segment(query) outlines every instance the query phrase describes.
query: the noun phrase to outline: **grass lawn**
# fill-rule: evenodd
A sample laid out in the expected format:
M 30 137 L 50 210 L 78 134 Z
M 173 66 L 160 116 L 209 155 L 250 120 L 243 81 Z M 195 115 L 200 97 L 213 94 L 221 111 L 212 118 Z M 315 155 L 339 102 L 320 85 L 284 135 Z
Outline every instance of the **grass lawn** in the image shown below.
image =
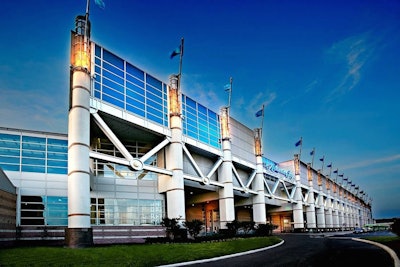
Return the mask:
M 269 237 L 259 237 L 239 239 L 217 242 L 178 244 L 143 244 L 117 245 L 76 249 L 57 247 L 25 247 L 0 249 L 0 266 L 4 267 L 9 266 L 153 266 L 215 257 L 269 246 L 280 242 L 281 240 L 277 237 L 271 236 Z

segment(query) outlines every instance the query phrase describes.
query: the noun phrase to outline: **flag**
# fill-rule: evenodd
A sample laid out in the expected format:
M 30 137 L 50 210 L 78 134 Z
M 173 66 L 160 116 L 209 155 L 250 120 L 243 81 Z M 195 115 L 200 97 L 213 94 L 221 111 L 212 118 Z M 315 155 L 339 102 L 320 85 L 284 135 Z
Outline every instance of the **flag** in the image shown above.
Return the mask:
M 314 151 L 313 149 L 310 153 L 310 156 L 314 155 Z
M 256 115 L 254 116 L 259 117 L 263 115 L 263 109 L 261 109 L 254 114 Z
M 225 92 L 226 91 L 230 91 L 231 89 L 231 85 L 230 84 L 226 84 L 224 87 Z
M 341 174 L 337 176 L 342 177 L 345 176 L 343 175 L 345 174 Z
M 324 157 L 322 158 L 318 159 L 322 162 L 324 161 Z
M 326 166 L 328 167 L 326 168 L 331 168 L 332 166 L 332 164 L 330 164 Z
M 95 4 L 99 6 L 100 8 L 104 9 L 105 7 L 105 2 L 102 0 L 95 0 Z
M 349 178 L 344 178 L 343 181 L 347 181 L 348 179 Z
M 295 143 L 296 148 L 297 147 L 302 144 L 302 139 L 299 140 L 299 141 Z
M 174 58 L 176 56 L 181 54 L 181 46 L 179 46 L 179 47 L 175 49 L 175 50 L 171 52 L 170 57 L 170 59 Z
M 338 173 L 338 169 L 334 171 L 332 172 L 334 173 Z

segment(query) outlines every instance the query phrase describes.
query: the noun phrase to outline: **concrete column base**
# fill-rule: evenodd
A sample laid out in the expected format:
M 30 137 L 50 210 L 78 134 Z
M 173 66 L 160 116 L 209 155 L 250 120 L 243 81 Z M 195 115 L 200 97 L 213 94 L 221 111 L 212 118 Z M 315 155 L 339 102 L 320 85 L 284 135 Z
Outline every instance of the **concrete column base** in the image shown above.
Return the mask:
M 92 228 L 65 228 L 65 245 L 66 247 L 75 248 L 83 248 L 93 246 L 93 233 Z

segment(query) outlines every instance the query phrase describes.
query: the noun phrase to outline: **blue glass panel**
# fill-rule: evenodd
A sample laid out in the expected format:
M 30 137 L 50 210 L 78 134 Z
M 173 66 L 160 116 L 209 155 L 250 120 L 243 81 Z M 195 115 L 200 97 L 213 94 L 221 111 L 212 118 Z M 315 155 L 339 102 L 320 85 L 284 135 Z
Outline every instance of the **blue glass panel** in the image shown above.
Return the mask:
M 101 57 L 101 47 L 97 45 L 95 45 L 95 54 L 97 57 Z
M 101 96 L 100 91 L 95 90 L 94 93 L 94 97 L 97 97 L 95 98 L 101 99 Z
M 147 107 L 147 112 L 157 116 L 161 118 L 162 118 L 163 115 L 161 111 L 159 111 L 159 109 L 154 108 L 149 105 Z
M 20 158 L 18 157 L 2 156 L 0 156 L 0 163 L 4 163 L 19 164 L 20 160 Z
M 0 141 L 20 141 L 20 137 L 19 135 L 5 134 L 0 133 Z
M 146 87 L 147 91 L 147 95 L 152 94 L 153 94 L 159 98 L 162 99 L 162 91 L 158 89 L 156 89 L 150 86 L 148 86 Z
M 101 70 L 99 66 L 95 66 L 95 73 L 98 74 L 94 76 L 97 76 L 94 78 L 98 78 L 96 77 L 98 76 L 101 74 Z
M 126 80 L 131 83 L 142 88 L 144 88 L 144 82 L 139 80 L 138 79 L 133 77 L 128 74 L 126 76 Z
M 10 141 L 0 141 L 0 147 L 14 149 L 19 149 L 20 147 L 20 142 Z
M 68 140 L 56 139 L 48 138 L 47 142 L 49 146 L 50 145 L 54 145 L 63 146 L 67 147 L 68 145 Z
M 41 158 L 45 158 L 45 152 L 43 151 L 24 150 L 22 152 L 22 156 L 24 157 Z
M 22 141 L 25 142 L 33 143 L 44 144 L 46 143 L 46 139 L 44 138 L 28 136 L 22 136 Z
M 137 115 L 144 117 L 145 115 L 144 109 L 140 109 L 136 107 L 129 105 L 128 106 L 127 104 L 126 109 L 129 111 Z
M 108 51 L 104 49 L 103 50 L 103 60 L 104 60 L 121 69 L 124 69 L 124 61 L 120 58 L 116 56 Z
M 68 154 L 66 153 L 54 153 L 48 152 L 47 155 L 48 159 L 66 160 L 68 159 Z
M 67 153 L 67 146 L 58 146 L 48 145 L 47 150 L 49 152 L 56 152 Z
M 135 98 L 137 98 L 137 96 L 140 96 L 144 101 L 144 89 L 132 84 L 128 82 L 127 83 L 127 91 L 126 93 L 131 96 Z
M 25 172 L 32 172 L 45 173 L 45 167 L 43 166 L 36 166 L 22 165 L 22 171 Z
M 0 155 L 12 156 L 16 156 L 19 157 L 20 155 L 20 150 L 18 149 L 14 149 L 4 148 L 0 147 Z
M 19 165 L 15 165 L 0 163 L 0 166 L 3 170 L 8 171 L 19 171 Z
M 163 122 L 162 118 L 155 116 L 149 113 L 147 114 L 147 118 L 151 120 L 160 124 L 164 123 Z
M 121 92 L 124 92 L 124 88 L 123 86 L 124 82 L 123 79 L 105 70 L 103 72 L 103 84 L 107 85 Z M 107 78 L 109 79 L 104 79 Z
M 119 77 L 123 78 L 124 76 L 124 72 L 121 70 L 113 66 L 112 65 L 105 62 L 103 62 L 103 75 L 105 70 L 106 70 L 114 74 Z
M 199 113 L 206 115 L 207 115 L 207 108 L 200 104 L 198 104 L 198 109 Z
M 95 67 L 100 66 L 101 66 L 101 59 L 97 57 L 95 57 L 95 65 L 98 65 Z M 98 73 L 100 73 L 99 71 Z
M 193 107 L 191 108 L 196 109 L 196 102 L 188 97 L 186 97 L 186 101 L 185 102 L 188 107 Z
M 162 88 L 162 82 L 148 74 L 146 76 L 146 82 L 150 85 L 161 90 Z
M 67 161 L 53 160 L 48 160 L 47 163 L 48 166 L 57 167 L 68 167 L 68 163 Z
M 143 110 L 144 112 L 145 106 L 146 105 L 142 102 L 135 99 L 134 99 L 127 97 L 127 105 L 130 105 Z
M 31 165 L 45 165 L 45 161 L 44 159 L 40 159 L 26 158 L 22 158 L 22 164 Z
M 102 99 L 107 102 L 114 105 L 118 106 L 122 108 L 124 108 L 124 103 L 109 96 L 105 94 L 103 94 L 103 98 Z
M 144 79 L 144 72 L 136 67 L 128 63 L 126 65 L 126 69 L 127 73 L 128 73 L 137 78 L 143 81 Z
M 67 168 L 63 168 L 51 167 L 47 167 L 47 173 L 60 174 L 67 174 Z
M 106 94 L 122 101 L 124 100 L 124 96 L 123 94 L 112 89 L 107 87 L 103 87 L 103 94 Z M 105 101 L 104 97 L 103 98 Z
M 27 143 L 23 143 L 22 146 L 23 149 L 32 150 L 46 151 L 45 150 L 45 144 L 41 144 Z

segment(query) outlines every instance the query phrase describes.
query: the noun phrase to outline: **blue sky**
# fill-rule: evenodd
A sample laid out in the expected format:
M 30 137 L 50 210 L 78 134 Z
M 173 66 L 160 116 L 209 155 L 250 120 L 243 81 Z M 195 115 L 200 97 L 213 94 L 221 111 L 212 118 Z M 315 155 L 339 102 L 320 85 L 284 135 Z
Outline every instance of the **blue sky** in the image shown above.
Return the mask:
M 291 159 L 298 150 L 294 145 L 302 136 L 302 161 L 311 162 L 310 151 L 315 148 L 314 168 L 321 168 L 319 158 L 325 156 L 325 165 L 331 164 L 373 198 L 373 218 L 400 217 L 400 66 L 400 0 L 297 1 L 293 0 L 273 1 L 182 0 L 178 1 L 155 0 L 141 1 L 105 0 L 105 9 L 98 8 L 92 0 L 90 17 L 92 24 L 92 39 L 103 46 L 166 82 L 169 75 L 178 71 L 178 59 L 169 60 L 169 53 L 178 46 L 181 37 L 185 37 L 182 86 L 183 92 L 216 111 L 229 100 L 223 86 L 233 77 L 233 87 L 231 115 L 251 128 L 261 127 L 261 120 L 253 115 L 265 104 L 263 147 L 265 156 L 277 162 Z M 7 0 L 2 2 L 0 13 L 1 30 L 0 55 L 0 126 L 67 133 L 70 30 L 74 28 L 74 16 L 85 13 L 85 0 L 55 1 L 15 1 Z

